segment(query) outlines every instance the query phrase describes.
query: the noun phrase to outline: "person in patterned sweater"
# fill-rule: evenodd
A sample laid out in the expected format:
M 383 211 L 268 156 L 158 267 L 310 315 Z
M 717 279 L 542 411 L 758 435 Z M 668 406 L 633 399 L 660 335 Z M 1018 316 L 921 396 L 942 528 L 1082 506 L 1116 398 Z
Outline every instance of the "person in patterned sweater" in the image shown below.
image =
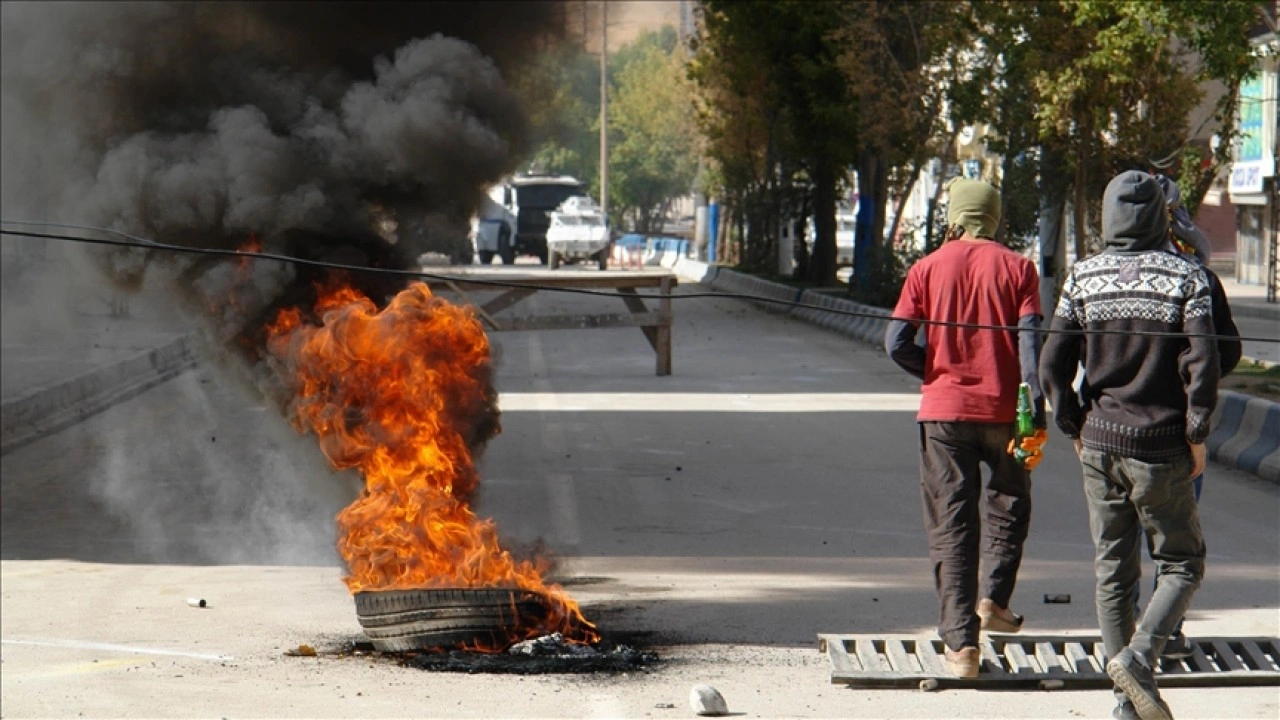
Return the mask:
M 1191 481 L 1205 467 L 1205 441 L 1216 401 L 1219 369 L 1209 282 L 1201 265 L 1168 248 L 1166 199 L 1154 177 L 1131 170 L 1112 179 L 1104 192 L 1102 218 L 1106 250 L 1075 263 L 1065 284 L 1041 357 L 1040 378 L 1057 425 L 1074 442 L 1081 465 L 1095 553 L 1097 615 L 1118 702 L 1114 717 L 1169 720 L 1171 716 L 1156 686 L 1153 668 L 1173 630 L 1186 611 L 1204 573 L 1205 547 Z M 1160 580 L 1157 589 L 1135 629 L 1134 591 L 1140 579 L 1140 538 L 1145 530 Z M 1078 392 L 1072 385 L 1082 361 L 1085 380 Z

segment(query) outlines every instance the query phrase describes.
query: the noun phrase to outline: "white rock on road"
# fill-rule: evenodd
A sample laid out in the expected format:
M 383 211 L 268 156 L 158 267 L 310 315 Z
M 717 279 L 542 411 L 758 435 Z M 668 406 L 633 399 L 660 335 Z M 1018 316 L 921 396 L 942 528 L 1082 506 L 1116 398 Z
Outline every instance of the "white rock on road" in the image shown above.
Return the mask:
M 720 716 L 728 714 L 727 704 L 722 694 L 716 689 L 709 685 L 702 684 L 692 687 L 690 694 L 690 707 L 698 716 Z

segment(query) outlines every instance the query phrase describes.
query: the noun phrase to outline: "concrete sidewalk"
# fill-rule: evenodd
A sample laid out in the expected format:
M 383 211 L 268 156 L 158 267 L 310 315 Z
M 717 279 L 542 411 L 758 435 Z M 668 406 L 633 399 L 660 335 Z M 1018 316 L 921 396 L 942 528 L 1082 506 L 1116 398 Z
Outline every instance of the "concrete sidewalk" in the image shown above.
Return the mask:
M 1226 293 L 1234 315 L 1274 320 L 1280 323 L 1280 302 L 1270 302 L 1266 300 L 1267 288 L 1261 285 L 1241 284 L 1230 278 L 1220 277 L 1223 288 Z

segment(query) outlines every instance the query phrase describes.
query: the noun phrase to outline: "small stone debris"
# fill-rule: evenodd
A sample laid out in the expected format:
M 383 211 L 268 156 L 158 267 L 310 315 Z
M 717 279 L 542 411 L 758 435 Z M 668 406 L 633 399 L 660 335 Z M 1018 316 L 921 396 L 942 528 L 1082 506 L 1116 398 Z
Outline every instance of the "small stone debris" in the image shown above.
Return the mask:
M 690 706 L 694 713 L 700 716 L 722 716 L 728 714 L 727 702 L 718 690 L 709 685 L 695 685 L 690 691 Z
M 673 709 L 677 706 L 673 703 L 656 703 L 654 706 L 655 709 Z

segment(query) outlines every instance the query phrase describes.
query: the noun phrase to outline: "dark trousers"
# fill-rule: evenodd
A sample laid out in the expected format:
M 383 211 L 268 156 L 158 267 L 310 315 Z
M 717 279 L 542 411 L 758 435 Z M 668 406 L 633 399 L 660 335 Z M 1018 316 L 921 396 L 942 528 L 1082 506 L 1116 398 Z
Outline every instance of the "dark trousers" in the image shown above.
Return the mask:
M 1101 634 L 1110 658 L 1128 646 L 1154 667 L 1169 636 L 1181 621 L 1204 574 L 1206 549 L 1198 517 L 1191 471 L 1193 463 L 1189 454 L 1170 463 L 1149 463 L 1085 447 L 1081 454 L 1085 495 L 1089 510 L 1091 531 L 1095 545 L 1096 603 Z M 1158 581 L 1149 605 L 1135 628 L 1135 594 L 1140 578 L 1140 542 L 1145 530 L 1150 556 L 1156 561 Z
M 1031 515 L 1030 474 L 1006 450 L 1014 434 L 1013 424 L 952 422 L 921 422 L 920 427 L 922 492 L 924 515 L 936 588 L 940 603 L 939 635 L 951 650 L 977 645 L 981 623 L 975 612 L 979 597 L 989 598 L 1001 607 L 1008 608 L 1015 585 Z M 978 595 L 980 557 L 984 568 L 982 595 Z M 984 487 L 980 465 L 986 464 L 990 471 Z

